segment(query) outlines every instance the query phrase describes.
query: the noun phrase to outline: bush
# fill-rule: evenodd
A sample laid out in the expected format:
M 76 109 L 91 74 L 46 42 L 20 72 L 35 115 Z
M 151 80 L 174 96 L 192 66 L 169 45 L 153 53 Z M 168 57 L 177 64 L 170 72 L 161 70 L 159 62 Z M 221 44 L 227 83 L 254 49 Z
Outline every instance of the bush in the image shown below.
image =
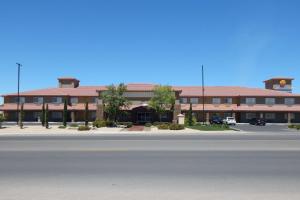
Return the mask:
M 300 130 L 300 125 L 297 125 L 296 128 L 298 130 Z
M 147 123 L 146 122 L 145 127 L 151 127 L 153 125 L 151 123 Z
M 133 124 L 132 122 L 118 122 L 117 125 L 122 125 L 127 127 L 125 128 L 130 128 L 134 125 Z
M 63 125 L 62 125 L 57 128 L 64 129 L 67 127 Z
M 193 126 L 193 125 L 197 124 L 197 120 L 195 116 L 192 117 L 192 122 L 191 126 Z M 185 125 L 189 125 L 189 120 L 187 114 L 185 117 L 185 122 L 184 123 Z
M 78 124 L 74 123 L 69 125 L 71 127 L 78 127 Z
M 170 130 L 183 130 L 185 128 L 184 125 L 176 124 L 171 124 L 169 127 Z
M 78 131 L 87 131 L 91 129 L 89 128 L 91 127 L 82 125 L 78 127 Z
M 106 127 L 107 125 L 105 120 L 95 120 L 93 123 L 93 127 L 101 128 L 102 127 Z
M 165 124 L 169 125 L 169 123 L 167 122 L 154 122 L 153 125 L 156 126 L 162 125 Z
M 116 123 L 112 121 L 106 121 L 106 127 L 116 127 Z
M 291 124 L 287 126 L 289 127 L 287 128 L 291 128 L 291 129 L 295 128 L 295 125 Z
M 0 129 L 2 126 L 2 124 L 5 120 L 5 118 L 3 114 L 0 114 Z
M 165 130 L 169 129 L 169 124 L 165 123 L 163 124 L 161 124 L 156 127 L 159 129 Z

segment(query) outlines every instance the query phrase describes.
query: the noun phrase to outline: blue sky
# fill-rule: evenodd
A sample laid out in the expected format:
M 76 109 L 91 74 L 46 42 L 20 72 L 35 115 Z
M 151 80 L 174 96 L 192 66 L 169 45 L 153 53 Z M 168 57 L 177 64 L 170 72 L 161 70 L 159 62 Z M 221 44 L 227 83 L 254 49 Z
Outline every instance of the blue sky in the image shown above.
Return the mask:
M 262 81 L 273 76 L 285 76 L 297 78 L 294 82 L 294 92 L 300 92 L 300 19 L 300 0 L 193 0 L 111 0 L 107 1 L 93 0 L 80 0 L 65 1 L 58 0 L 44 1 L 0 0 L 0 67 L 1 71 L 0 86 L 0 94 L 16 91 L 16 62 L 23 63 L 21 91 L 32 89 L 57 86 L 57 77 L 64 76 L 72 76 L 80 79 L 82 85 L 98 85 L 123 82 L 144 82 L 179 85 L 201 85 L 201 65 L 205 65 L 206 85 L 236 85 L 256 87 L 263 87 Z

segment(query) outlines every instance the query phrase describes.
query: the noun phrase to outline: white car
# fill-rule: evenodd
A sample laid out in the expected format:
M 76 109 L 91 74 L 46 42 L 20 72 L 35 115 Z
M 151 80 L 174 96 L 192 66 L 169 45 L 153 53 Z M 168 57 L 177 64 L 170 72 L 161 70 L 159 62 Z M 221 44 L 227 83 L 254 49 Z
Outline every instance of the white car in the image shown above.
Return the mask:
M 231 125 L 236 125 L 236 121 L 234 117 L 226 117 L 223 121 L 224 124 Z

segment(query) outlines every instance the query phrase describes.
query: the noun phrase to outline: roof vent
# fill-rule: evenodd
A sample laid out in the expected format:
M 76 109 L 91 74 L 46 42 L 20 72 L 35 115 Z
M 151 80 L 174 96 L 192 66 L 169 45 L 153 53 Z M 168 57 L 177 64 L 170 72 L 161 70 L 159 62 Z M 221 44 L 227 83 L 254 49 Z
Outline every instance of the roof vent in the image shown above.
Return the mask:
M 80 81 L 78 79 L 70 77 L 61 77 L 63 78 L 58 78 L 59 86 L 57 87 L 62 88 L 75 88 L 79 87 L 79 83 Z

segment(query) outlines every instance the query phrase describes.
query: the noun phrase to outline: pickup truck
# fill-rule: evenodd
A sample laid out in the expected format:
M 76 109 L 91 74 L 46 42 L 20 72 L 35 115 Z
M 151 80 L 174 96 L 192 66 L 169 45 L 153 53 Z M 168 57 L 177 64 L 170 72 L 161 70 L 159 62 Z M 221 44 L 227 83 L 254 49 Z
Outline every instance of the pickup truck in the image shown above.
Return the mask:
M 224 124 L 231 125 L 236 125 L 236 121 L 234 117 L 226 117 L 223 121 Z

